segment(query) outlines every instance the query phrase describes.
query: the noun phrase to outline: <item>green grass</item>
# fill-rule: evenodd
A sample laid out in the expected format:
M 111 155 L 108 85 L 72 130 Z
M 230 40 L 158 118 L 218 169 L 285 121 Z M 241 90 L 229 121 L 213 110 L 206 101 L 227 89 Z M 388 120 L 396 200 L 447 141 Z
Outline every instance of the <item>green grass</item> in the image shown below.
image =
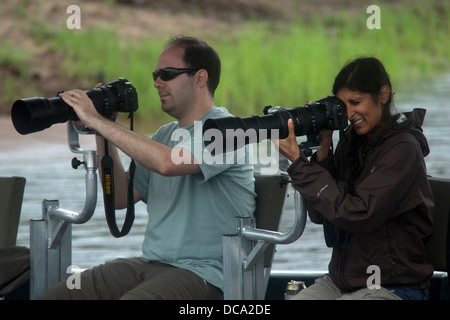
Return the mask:
M 292 107 L 304 104 L 306 100 L 315 100 L 330 93 L 334 77 L 346 62 L 363 55 L 375 56 L 383 61 L 395 85 L 413 79 L 421 78 L 425 80 L 437 73 L 450 71 L 450 49 L 448 35 L 450 31 L 450 4 L 442 1 L 440 10 L 433 8 L 431 2 L 418 1 L 401 8 L 383 6 L 381 13 L 381 30 L 369 30 L 365 25 L 369 14 L 352 15 L 340 12 L 324 16 L 311 17 L 308 21 L 294 21 L 288 25 L 249 21 L 239 32 L 203 38 L 218 51 L 222 61 L 222 77 L 215 97 L 216 105 L 223 105 L 236 115 L 262 114 L 263 107 L 267 105 L 281 105 Z M 92 84 L 99 80 L 109 81 L 121 76 L 128 78 L 138 90 L 140 105 L 137 116 L 141 119 L 152 119 L 153 123 L 165 122 L 169 119 L 160 111 L 160 103 L 153 85 L 151 74 L 166 40 L 150 36 L 138 42 L 118 36 L 116 25 L 76 32 L 64 29 L 54 29 L 43 21 L 34 24 L 33 31 L 36 38 L 43 42 L 50 42 L 51 48 L 65 57 L 60 73 L 75 79 L 83 79 Z
M 14 75 L 14 79 L 7 77 L 2 77 L 0 91 L 0 102 L 7 102 L 6 97 L 10 97 L 16 94 L 15 84 L 14 82 L 18 80 L 21 81 L 28 79 L 30 76 L 26 66 L 30 59 L 30 55 L 25 51 L 19 49 L 7 41 L 6 41 L 1 44 L 0 49 L 0 70 L 4 70 L 6 73 Z M 26 90 L 22 91 L 26 93 Z
M 425 81 L 436 73 L 449 71 L 450 47 L 448 37 L 450 30 L 450 5 L 445 12 L 435 12 L 423 5 L 420 12 L 400 10 L 383 10 L 381 30 L 370 30 L 366 28 L 367 14 L 356 19 L 341 13 L 331 17 L 313 17 L 309 23 L 299 21 L 292 24 L 289 29 L 274 29 L 269 25 L 255 25 L 240 33 L 238 39 L 225 40 L 216 46 L 222 55 L 224 70 L 221 85 L 217 93 L 216 101 L 230 107 L 237 114 L 261 113 L 262 108 L 267 104 L 293 106 L 302 105 L 307 100 L 315 100 L 330 93 L 334 77 L 346 62 L 360 56 L 375 56 L 382 60 L 391 76 L 394 85 L 416 78 L 421 78 Z

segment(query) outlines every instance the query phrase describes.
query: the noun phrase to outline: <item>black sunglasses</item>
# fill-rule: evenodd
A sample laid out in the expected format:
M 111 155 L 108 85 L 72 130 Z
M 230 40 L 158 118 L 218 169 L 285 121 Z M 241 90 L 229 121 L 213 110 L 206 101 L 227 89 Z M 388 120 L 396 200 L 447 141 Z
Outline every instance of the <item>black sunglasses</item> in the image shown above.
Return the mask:
M 185 73 L 194 73 L 198 71 L 199 70 L 188 68 L 172 68 L 167 68 L 161 69 L 158 71 L 154 71 L 153 74 L 152 72 L 154 81 L 156 81 L 158 77 L 163 81 L 168 81 L 173 79 L 179 75 Z

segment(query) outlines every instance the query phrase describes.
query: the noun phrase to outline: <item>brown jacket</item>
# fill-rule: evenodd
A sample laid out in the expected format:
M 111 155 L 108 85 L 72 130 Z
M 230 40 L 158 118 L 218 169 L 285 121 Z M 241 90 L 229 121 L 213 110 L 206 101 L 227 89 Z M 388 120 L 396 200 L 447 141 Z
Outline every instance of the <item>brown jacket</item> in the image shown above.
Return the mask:
M 288 170 L 294 185 L 304 197 L 307 203 L 310 219 L 316 223 L 323 223 L 324 218 L 335 226 L 344 230 L 349 234 L 345 244 L 340 247 L 334 247 L 329 268 L 330 275 L 335 284 L 344 291 L 352 291 L 366 286 L 368 278 L 373 274 L 366 269 L 373 264 L 380 268 L 381 286 L 395 286 L 402 285 L 414 288 L 426 288 L 429 284 L 429 279 L 433 272 L 433 267 L 425 261 L 424 244 L 431 235 L 433 229 L 431 216 L 434 206 L 431 190 L 428 182 L 424 158 L 429 152 L 427 141 L 421 129 L 425 113 L 424 109 L 413 109 L 415 111 L 394 117 L 392 127 L 379 127 L 369 140 L 355 134 L 351 126 L 346 130 L 347 141 L 338 145 L 335 155 L 330 152 L 329 158 L 319 163 L 312 157 L 310 162 L 303 156 L 295 161 Z M 344 154 L 345 179 L 348 185 L 347 194 L 337 183 L 334 176 L 340 167 L 339 154 Z M 349 143 L 357 138 L 359 143 Z M 353 150 L 350 145 L 358 145 Z

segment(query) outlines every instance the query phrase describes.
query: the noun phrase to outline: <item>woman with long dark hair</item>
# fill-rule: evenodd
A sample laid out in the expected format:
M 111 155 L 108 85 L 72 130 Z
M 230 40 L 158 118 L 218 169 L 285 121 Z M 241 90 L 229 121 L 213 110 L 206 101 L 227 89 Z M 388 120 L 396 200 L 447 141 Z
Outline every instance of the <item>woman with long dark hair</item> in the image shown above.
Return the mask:
M 300 153 L 295 137 L 293 122 L 289 120 L 289 137 L 279 142 L 280 152 L 293 162 L 288 170 L 294 185 L 305 198 L 311 222 L 323 224 L 326 244 L 333 249 L 328 274 L 316 280 L 315 284 L 297 294 L 296 299 L 427 299 L 429 280 L 433 273 L 433 267 L 426 262 L 424 244 L 433 232 L 431 214 L 434 207 L 430 186 L 428 182 L 424 158 L 430 151 L 421 128 L 425 114 L 424 109 L 415 109 L 411 112 L 394 115 L 391 111 L 393 104 L 393 95 L 391 81 L 382 63 L 377 58 L 363 57 L 350 62 L 338 73 L 333 86 L 333 93 L 345 103 L 350 124 L 342 135 L 334 153 L 332 143 L 332 131 L 323 129 L 320 149 L 309 160 Z

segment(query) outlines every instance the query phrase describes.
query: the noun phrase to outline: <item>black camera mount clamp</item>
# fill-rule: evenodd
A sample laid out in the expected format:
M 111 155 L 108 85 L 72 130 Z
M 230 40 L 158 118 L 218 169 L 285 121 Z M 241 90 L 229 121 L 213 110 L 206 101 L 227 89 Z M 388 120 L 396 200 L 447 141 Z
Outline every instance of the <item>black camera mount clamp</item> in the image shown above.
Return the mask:
M 320 143 L 322 139 L 321 135 L 318 133 L 315 133 L 311 134 L 306 134 L 307 140 L 303 142 L 298 145 L 301 153 L 307 157 L 310 157 L 313 153 L 316 150 L 320 148 Z

